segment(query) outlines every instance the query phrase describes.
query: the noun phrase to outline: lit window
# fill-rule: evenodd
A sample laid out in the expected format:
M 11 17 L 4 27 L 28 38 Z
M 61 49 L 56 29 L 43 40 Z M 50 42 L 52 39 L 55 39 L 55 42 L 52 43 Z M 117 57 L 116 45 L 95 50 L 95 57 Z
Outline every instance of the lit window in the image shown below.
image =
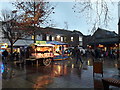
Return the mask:
M 65 43 L 67 40 L 67 38 L 65 36 L 64 39 Z
M 73 37 L 71 37 L 71 41 L 73 41 Z
M 57 35 L 58 40 L 60 37 L 60 35 Z
M 52 41 L 54 41 L 54 39 L 56 38 L 52 37 Z
M 79 41 L 82 41 L 82 37 L 79 36 Z
M 49 36 L 47 36 L 47 42 L 49 40 Z
M 63 42 L 63 37 L 61 37 L 61 41 Z
M 32 34 L 32 39 L 34 39 L 34 36 Z
M 61 36 L 59 35 L 56 36 L 57 41 L 61 41 Z

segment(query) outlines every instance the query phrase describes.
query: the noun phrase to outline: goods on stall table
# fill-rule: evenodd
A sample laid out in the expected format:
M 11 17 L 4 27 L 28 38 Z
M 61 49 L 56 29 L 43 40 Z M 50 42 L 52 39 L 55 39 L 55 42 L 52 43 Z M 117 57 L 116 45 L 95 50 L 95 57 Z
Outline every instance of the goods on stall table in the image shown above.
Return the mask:
M 51 61 L 53 58 L 54 57 L 53 50 L 54 45 L 48 44 L 39 44 L 35 45 L 32 45 L 30 49 L 30 53 L 29 60 L 32 59 L 38 60 L 43 62 L 40 63 L 46 66 L 48 66 L 51 62 Z M 28 59 L 27 58 L 27 60 L 28 60 Z

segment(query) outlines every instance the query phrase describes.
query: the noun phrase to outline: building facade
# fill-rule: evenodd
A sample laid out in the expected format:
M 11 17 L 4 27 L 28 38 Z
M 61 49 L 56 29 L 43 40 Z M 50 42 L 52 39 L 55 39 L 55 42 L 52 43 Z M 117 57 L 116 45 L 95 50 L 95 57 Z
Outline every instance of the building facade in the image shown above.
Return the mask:
M 98 48 L 102 48 L 106 50 L 114 49 L 118 49 L 118 34 L 113 31 L 109 31 L 104 29 L 98 28 L 90 38 L 91 40 L 88 45 L 89 45 L 93 48 L 95 48 L 93 49 L 100 47 Z
M 83 34 L 80 32 L 76 30 L 72 31 L 61 29 L 46 27 L 48 28 L 42 28 L 36 31 L 36 38 L 37 36 L 36 40 L 52 41 L 58 41 L 62 42 L 67 43 L 71 46 L 79 46 L 77 45 L 82 46 L 83 46 Z
M 47 27 L 45 28 L 39 28 L 36 30 L 35 31 L 35 35 L 36 33 L 35 38 L 36 36 L 36 41 L 41 41 L 39 40 L 44 41 L 58 41 L 66 43 L 71 46 L 76 46 L 80 45 L 78 46 L 83 46 L 83 34 L 80 32 L 76 30 L 72 31 L 61 29 Z M 25 46 L 31 44 L 29 43 L 34 43 L 34 35 L 30 34 L 31 35 L 27 35 L 27 37 L 25 36 L 26 37 L 21 37 L 21 39 L 17 40 L 14 45 L 17 46 Z M 5 41 L 9 44 L 10 45 L 9 41 Z M 4 44 L 4 39 L 3 42 Z

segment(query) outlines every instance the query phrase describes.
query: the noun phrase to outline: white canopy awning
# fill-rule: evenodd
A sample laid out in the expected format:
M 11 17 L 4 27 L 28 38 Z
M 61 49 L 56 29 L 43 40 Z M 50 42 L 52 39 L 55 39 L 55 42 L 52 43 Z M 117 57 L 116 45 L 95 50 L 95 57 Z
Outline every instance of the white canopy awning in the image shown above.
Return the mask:
M 32 40 L 17 40 L 14 45 L 15 46 L 27 46 L 35 42 Z
M 17 40 L 14 44 L 14 46 L 27 46 L 35 42 L 32 40 Z M 1 43 L 8 43 L 8 45 L 11 45 L 9 41 L 4 39 L 4 40 L 1 41 Z

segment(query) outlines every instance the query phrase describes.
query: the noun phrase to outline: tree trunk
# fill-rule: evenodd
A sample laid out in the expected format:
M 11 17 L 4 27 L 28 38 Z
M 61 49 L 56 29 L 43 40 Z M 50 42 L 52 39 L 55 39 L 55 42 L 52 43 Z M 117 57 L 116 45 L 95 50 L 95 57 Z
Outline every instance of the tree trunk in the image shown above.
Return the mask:
M 11 50 L 11 56 L 13 53 L 13 43 L 11 43 L 11 48 L 10 46 Z
M 10 60 L 11 62 L 13 58 L 12 54 L 13 56 L 13 42 L 11 42 L 10 51 L 11 51 L 10 54 Z

